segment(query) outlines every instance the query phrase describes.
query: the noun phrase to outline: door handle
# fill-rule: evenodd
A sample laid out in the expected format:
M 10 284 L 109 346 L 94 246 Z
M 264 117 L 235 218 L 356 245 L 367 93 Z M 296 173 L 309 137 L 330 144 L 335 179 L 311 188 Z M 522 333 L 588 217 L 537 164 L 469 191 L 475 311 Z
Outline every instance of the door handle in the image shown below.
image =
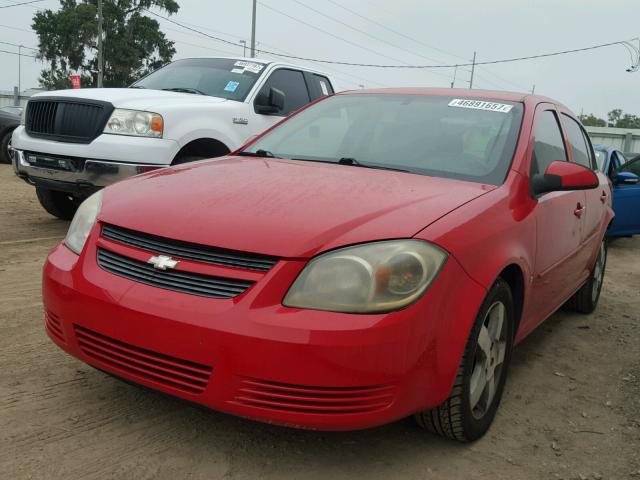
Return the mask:
M 581 205 L 580 203 L 579 203 L 574 211 L 574 215 L 578 217 L 578 218 L 582 218 L 581 217 L 586 210 L 586 207 Z
M 604 191 L 603 191 L 600 197 L 600 199 L 602 203 L 606 203 L 606 198 L 607 200 L 608 194 Z

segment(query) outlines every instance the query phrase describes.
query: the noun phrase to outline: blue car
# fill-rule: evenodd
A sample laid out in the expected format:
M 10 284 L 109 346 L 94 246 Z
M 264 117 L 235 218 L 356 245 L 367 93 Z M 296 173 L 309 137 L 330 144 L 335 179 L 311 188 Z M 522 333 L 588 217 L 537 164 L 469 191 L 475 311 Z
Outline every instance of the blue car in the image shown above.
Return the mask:
M 640 234 L 640 155 L 628 161 L 621 152 L 613 148 L 599 145 L 594 146 L 598 168 L 610 178 L 613 185 L 613 206 L 615 217 L 607 232 L 608 237 L 619 237 Z

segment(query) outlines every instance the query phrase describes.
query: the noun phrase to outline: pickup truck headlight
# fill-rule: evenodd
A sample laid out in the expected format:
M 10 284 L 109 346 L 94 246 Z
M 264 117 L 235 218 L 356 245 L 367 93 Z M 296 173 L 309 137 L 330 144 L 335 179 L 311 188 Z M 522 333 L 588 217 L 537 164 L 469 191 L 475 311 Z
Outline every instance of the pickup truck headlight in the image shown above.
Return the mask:
M 157 138 L 162 138 L 164 125 L 162 116 L 156 113 L 125 109 L 115 109 L 111 115 L 105 127 L 103 132 L 109 134 L 115 134 L 133 136 L 139 136 Z
M 21 114 L 20 126 L 24 126 L 26 125 L 26 121 L 27 105 L 29 104 L 26 104 L 23 108 Z
M 422 296 L 437 275 L 447 258 L 447 253 L 438 247 L 420 240 L 392 240 L 359 245 L 335 250 L 312 259 L 299 275 L 286 295 L 283 304 L 290 307 L 350 313 L 380 313 L 404 308 Z
M 93 227 L 96 221 L 97 216 L 102 206 L 103 190 L 100 190 L 84 200 L 76 212 L 68 230 L 65 240 L 65 245 L 76 254 L 80 254 Z

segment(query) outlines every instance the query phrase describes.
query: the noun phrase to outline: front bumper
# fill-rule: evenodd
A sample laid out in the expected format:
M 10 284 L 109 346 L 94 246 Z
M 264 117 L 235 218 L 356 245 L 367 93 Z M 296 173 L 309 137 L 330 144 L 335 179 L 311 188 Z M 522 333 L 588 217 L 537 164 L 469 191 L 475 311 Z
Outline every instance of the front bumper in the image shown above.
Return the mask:
M 155 165 L 123 163 L 86 159 L 81 162 L 81 166 L 73 171 L 43 167 L 29 161 L 30 154 L 12 147 L 12 160 L 16 175 L 32 185 L 40 185 L 53 190 L 63 191 L 86 196 L 99 189 L 138 174 L 144 173 L 162 167 Z M 49 157 L 54 160 L 59 157 Z
M 16 174 L 31 184 L 41 184 L 49 188 L 81 194 L 89 194 L 93 191 L 129 177 L 155 168 L 168 167 L 179 151 L 179 144 L 173 140 L 102 134 L 88 144 L 67 143 L 28 136 L 24 126 L 19 126 L 14 131 L 12 137 L 13 163 Z M 38 155 L 52 159 L 53 166 L 48 168 L 41 165 L 34 165 L 29 159 L 29 155 Z M 71 159 L 76 166 L 71 169 L 56 168 L 55 159 Z
M 441 403 L 450 392 L 469 331 L 485 291 L 465 274 L 455 260 L 451 257 L 425 296 L 409 308 L 388 314 L 355 315 L 285 308 L 279 303 L 291 282 L 305 262 L 282 260 L 244 294 L 232 299 L 212 299 L 159 289 L 116 276 L 101 269 L 96 263 L 98 228 L 94 229 L 83 254 L 79 258 L 60 243 L 50 254 L 44 268 L 43 290 L 47 333 L 59 347 L 87 363 L 117 376 L 218 410 L 270 423 L 327 430 L 352 430 L 387 423 Z

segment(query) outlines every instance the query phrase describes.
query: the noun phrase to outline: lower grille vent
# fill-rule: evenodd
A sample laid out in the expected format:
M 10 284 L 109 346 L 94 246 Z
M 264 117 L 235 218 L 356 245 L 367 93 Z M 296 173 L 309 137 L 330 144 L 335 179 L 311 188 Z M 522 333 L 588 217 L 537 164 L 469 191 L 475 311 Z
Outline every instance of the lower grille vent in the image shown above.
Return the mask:
M 74 329 L 79 346 L 84 354 L 107 366 L 130 375 L 153 381 L 153 382 L 192 394 L 203 393 L 210 379 L 212 368 L 207 366 L 155 352 L 128 344 L 79 326 L 75 324 Z
M 381 386 L 347 387 L 323 387 L 295 385 L 251 379 L 243 379 L 235 397 L 234 403 L 255 407 L 289 412 L 316 414 L 347 414 L 368 413 L 385 408 L 392 403 L 394 387 L 389 385 Z

